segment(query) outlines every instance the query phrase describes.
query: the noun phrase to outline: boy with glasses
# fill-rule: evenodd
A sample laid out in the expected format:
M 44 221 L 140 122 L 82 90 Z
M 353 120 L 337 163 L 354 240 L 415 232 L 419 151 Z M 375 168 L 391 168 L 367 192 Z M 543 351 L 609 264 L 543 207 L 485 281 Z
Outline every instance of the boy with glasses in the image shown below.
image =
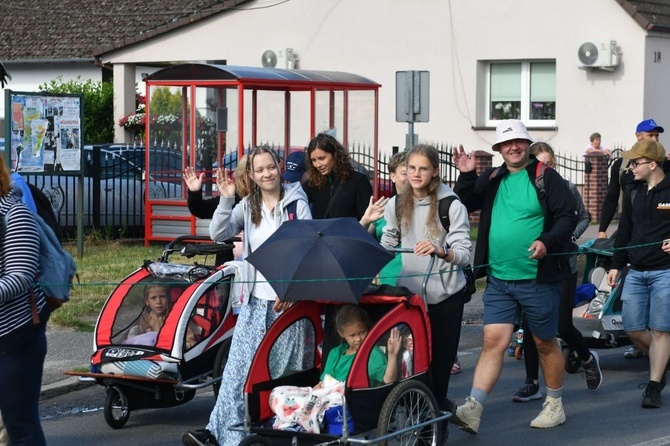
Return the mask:
M 642 408 L 661 408 L 661 392 L 665 385 L 665 369 L 670 353 L 670 296 L 667 292 L 667 285 L 670 281 L 670 176 L 666 176 L 662 166 L 667 154 L 662 145 L 654 140 L 643 140 L 637 142 L 631 149 L 622 153 L 623 158 L 630 161 L 629 166 L 637 183 L 623 201 L 623 208 L 614 245 L 615 249 L 611 268 L 608 274 L 608 284 L 615 287 L 620 270 L 630 263 L 630 270 L 627 274 L 621 297 L 623 304 L 622 314 L 624 329 L 638 348 L 649 356 L 650 368 L 650 379 L 643 394 Z

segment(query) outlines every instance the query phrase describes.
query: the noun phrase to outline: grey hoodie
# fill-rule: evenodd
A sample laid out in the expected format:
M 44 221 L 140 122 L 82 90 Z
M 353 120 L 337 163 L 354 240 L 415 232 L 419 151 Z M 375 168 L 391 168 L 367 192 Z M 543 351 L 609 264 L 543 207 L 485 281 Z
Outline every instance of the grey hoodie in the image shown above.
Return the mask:
M 236 236 L 243 230 L 246 235 L 243 239 L 243 259 L 251 254 L 249 242 L 249 235 L 254 231 L 256 227 L 251 220 L 251 213 L 248 209 L 248 196 L 246 196 L 234 207 L 235 198 L 221 198 L 209 226 L 210 239 L 221 242 Z M 288 217 L 285 207 L 293 201 L 297 201 L 296 212 L 296 219 L 312 219 L 306 195 L 299 182 L 283 185 L 285 192 L 284 198 L 276 204 L 278 212 L 275 212 L 275 220 L 277 229 Z M 245 260 L 243 273 L 245 280 L 253 282 L 256 271 L 254 267 Z M 244 288 L 244 301 L 248 302 L 249 295 L 253 295 L 253 283 Z
M 428 239 L 437 246 L 449 245 L 455 256 L 453 263 L 447 263 L 444 259 L 436 258 L 427 287 L 427 304 L 436 304 L 455 294 L 465 286 L 466 280 L 461 268 L 469 265 L 471 261 L 471 242 L 469 233 L 470 227 L 468 213 L 464 205 L 458 200 L 454 200 L 449 210 L 450 226 L 449 235 L 444 229 L 436 212 L 436 223 L 439 233 L 430 238 L 427 232 L 427 219 L 430 208 L 430 202 L 428 198 L 421 200 L 414 198 L 415 206 L 411 224 L 408 230 L 399 227 L 396 211 L 396 201 L 394 196 L 386 206 L 385 213 L 386 225 L 383 231 L 381 243 L 386 248 L 396 247 L 413 248 L 417 242 Z M 406 287 L 415 293 L 420 294 L 423 276 L 426 272 L 430 256 L 419 256 L 412 254 L 402 254 L 402 266 L 401 275 L 398 279 L 397 285 Z M 438 201 L 450 195 L 456 195 L 450 187 L 443 184 L 436 191 Z

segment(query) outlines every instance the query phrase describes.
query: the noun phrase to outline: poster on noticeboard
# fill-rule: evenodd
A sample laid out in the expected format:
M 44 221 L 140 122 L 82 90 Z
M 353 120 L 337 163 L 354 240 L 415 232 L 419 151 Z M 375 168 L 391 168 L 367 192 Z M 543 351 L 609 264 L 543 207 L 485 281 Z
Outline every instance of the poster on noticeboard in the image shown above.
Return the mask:
M 48 172 L 66 172 L 75 173 L 80 172 L 83 143 L 82 127 L 83 117 L 83 95 L 75 95 L 20 92 L 6 90 L 6 145 L 10 147 L 11 171 L 31 173 Z

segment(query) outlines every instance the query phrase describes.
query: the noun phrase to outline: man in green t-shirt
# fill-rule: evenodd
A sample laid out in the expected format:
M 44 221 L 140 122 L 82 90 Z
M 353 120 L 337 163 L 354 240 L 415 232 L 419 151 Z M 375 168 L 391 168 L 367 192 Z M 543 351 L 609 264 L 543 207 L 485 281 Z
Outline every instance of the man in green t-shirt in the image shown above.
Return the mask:
M 457 408 L 452 421 L 468 432 L 474 434 L 478 432 L 484 405 L 501 373 L 504 355 L 515 326 L 519 321 L 521 311 L 531 330 L 538 349 L 548 394 L 541 412 L 531 423 L 531 427 L 540 428 L 554 427 L 564 423 L 566 419 L 562 404 L 563 368 L 563 357 L 556 338 L 558 327 L 558 308 L 561 295 L 561 281 L 570 275 L 567 255 L 547 255 L 571 252 L 570 239 L 576 224 L 573 202 L 567 184 L 555 170 L 541 166 L 529 150 L 532 139 L 523 123 L 517 120 L 503 120 L 497 127 L 493 151 L 499 151 L 505 163 L 500 168 L 489 169 L 478 176 L 475 171 L 475 159 L 467 156 L 462 146 L 454 150 L 454 161 L 461 173 L 454 189 L 470 212 L 481 210 L 474 265 L 476 277 L 489 276 L 484 296 L 484 344 L 475 371 L 471 392 L 465 403 Z

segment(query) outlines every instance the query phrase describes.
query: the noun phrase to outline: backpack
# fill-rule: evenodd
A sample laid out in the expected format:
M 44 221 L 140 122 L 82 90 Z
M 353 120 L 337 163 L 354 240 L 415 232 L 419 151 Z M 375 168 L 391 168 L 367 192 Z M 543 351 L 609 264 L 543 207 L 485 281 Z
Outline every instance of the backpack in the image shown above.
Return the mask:
M 44 220 L 38 214 L 33 214 L 36 222 L 40 244 L 38 257 L 40 274 L 36 275 L 36 282 L 44 291 L 49 312 L 53 311 L 69 300 L 71 286 L 76 272 L 76 264 L 70 254 L 64 250 L 54 232 Z M 3 220 L 3 233 L 7 225 L 8 214 L 5 214 Z
M 39 261 L 39 267 L 40 273 L 36 278 L 36 282 L 43 290 L 46 296 L 49 311 L 53 311 L 69 300 L 73 280 L 77 270 L 77 266 L 73 258 L 68 252 L 64 250 L 59 240 L 54 232 L 40 215 L 35 215 L 40 240 Z
M 438 213 L 440 221 L 448 235 L 450 228 L 449 208 L 454 201 L 459 200 L 457 196 L 451 195 L 440 200 L 438 204 Z M 475 279 L 472 266 L 470 264 L 462 269 L 466 279 L 466 285 L 464 291 L 467 295 L 466 299 L 466 303 L 470 301 L 471 297 L 476 291 Z

